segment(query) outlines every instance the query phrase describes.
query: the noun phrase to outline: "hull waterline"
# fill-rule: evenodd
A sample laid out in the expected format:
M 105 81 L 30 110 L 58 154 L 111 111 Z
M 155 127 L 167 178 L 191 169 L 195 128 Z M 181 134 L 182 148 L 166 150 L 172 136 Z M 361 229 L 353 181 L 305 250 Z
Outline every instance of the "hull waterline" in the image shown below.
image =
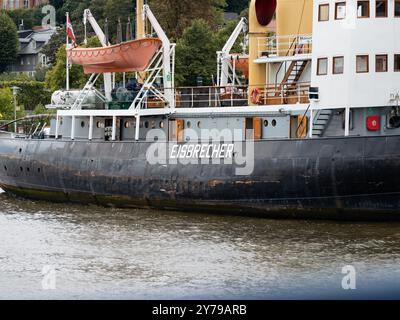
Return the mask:
M 122 142 L 110 143 L 104 142 L 0 139 L 0 184 L 7 193 L 32 199 L 63 202 L 90 203 L 107 206 L 169 209 L 197 212 L 250 215 L 277 218 L 300 218 L 354 220 L 400 220 L 400 152 L 397 147 L 400 142 L 400 136 L 387 137 L 366 137 L 301 140 L 255 141 L 254 171 L 248 176 L 235 176 L 235 165 L 229 164 L 212 165 L 200 164 L 192 165 L 182 164 L 156 165 L 147 163 L 146 152 L 152 143 L 140 142 Z

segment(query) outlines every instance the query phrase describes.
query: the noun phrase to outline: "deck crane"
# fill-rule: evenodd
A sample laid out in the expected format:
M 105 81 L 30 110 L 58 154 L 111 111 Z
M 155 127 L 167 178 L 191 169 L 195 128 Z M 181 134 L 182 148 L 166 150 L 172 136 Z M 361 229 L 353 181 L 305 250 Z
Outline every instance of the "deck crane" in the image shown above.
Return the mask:
M 90 23 L 100 42 L 103 47 L 106 47 L 111 45 L 108 41 L 106 36 L 89 9 L 85 9 L 84 11 L 83 22 L 86 29 L 86 26 L 88 22 Z M 104 81 L 105 95 L 108 101 L 112 100 L 111 94 L 112 90 L 112 74 L 110 73 L 105 73 L 104 76 Z
M 230 79 L 230 75 L 232 72 L 232 77 L 231 81 L 234 86 L 237 81 L 235 71 L 236 70 L 232 70 L 232 66 L 230 65 L 231 51 L 234 45 L 242 32 L 245 33 L 247 32 L 247 20 L 244 18 L 242 18 L 229 38 L 222 50 L 217 52 L 218 60 L 218 73 L 217 82 L 219 87 L 223 87 L 229 84 Z

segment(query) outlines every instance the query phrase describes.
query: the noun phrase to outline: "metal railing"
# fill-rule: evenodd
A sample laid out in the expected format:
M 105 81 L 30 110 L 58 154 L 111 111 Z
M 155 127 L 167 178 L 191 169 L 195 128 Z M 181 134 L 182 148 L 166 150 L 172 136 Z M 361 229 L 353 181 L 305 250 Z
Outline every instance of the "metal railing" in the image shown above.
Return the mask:
M 261 37 L 258 38 L 258 57 L 288 56 L 292 56 L 300 54 L 312 54 L 312 37 L 311 33 L 306 35 L 291 35 L 283 36 Z
M 252 86 L 232 86 L 218 87 L 214 86 L 206 87 L 184 87 L 174 88 L 175 99 L 177 108 L 196 108 L 219 107 L 228 107 L 249 106 L 249 94 L 252 104 L 261 105 L 281 105 L 303 103 L 301 104 L 309 103 L 309 93 L 310 83 L 285 84 L 281 88 L 277 89 L 276 85 Z M 166 102 L 160 99 L 158 96 L 149 94 L 144 101 L 145 108 L 160 108 L 167 107 Z M 161 93 L 164 90 L 160 89 Z
M 261 94 L 260 104 L 265 105 L 277 105 L 298 104 L 296 103 L 306 104 L 310 102 L 309 97 L 309 93 L 310 83 L 298 83 L 293 85 L 289 84 L 282 85 L 281 89 L 277 89 L 275 85 L 264 86 L 263 88 L 260 88 Z

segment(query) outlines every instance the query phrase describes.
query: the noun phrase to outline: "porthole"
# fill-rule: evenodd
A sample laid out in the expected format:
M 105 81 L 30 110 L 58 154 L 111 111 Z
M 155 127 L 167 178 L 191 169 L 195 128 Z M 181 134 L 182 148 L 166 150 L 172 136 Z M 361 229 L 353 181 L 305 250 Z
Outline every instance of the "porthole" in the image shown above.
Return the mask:
M 41 172 L 41 168 L 39 168 L 37 170 L 39 174 Z
M 191 122 L 189 120 L 187 123 L 187 128 L 191 128 Z
M 99 128 L 104 128 L 104 123 L 102 121 L 98 121 L 96 125 L 98 129 Z
M 7 171 L 8 170 L 6 165 L 5 167 L 4 165 L 4 170 Z
M 131 122 L 127 121 L 126 121 L 124 127 L 127 129 L 131 127 Z
M 264 127 L 268 127 L 269 125 L 269 124 L 268 120 L 264 120 Z
M 164 128 L 164 123 L 162 120 L 159 124 L 159 126 L 161 129 Z
M 145 121 L 145 125 L 144 123 L 146 129 L 149 128 L 149 122 L 147 121 Z
M 81 123 L 81 127 L 84 128 L 85 126 L 85 121 L 82 121 Z
M 277 123 L 277 121 L 275 120 L 272 121 L 272 126 L 275 127 L 276 127 Z
M 20 171 L 23 172 L 23 167 L 20 167 Z
M 199 128 L 201 128 L 201 121 L 198 121 L 197 126 Z
M 29 172 L 30 172 L 30 168 L 27 168 L 26 171 Z
M 22 153 L 22 148 L 20 148 L 19 151 L 19 153 Z

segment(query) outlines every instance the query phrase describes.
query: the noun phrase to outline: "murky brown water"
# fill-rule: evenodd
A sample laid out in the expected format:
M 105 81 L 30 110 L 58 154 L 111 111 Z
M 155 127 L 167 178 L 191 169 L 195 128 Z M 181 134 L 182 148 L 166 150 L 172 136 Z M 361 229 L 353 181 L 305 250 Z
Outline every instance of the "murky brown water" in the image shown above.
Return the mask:
M 10 198 L 0 193 L 0 298 L 91 299 L 177 299 L 206 298 L 210 299 L 304 297 L 312 296 L 319 297 L 332 294 L 371 294 L 375 285 L 384 288 L 389 284 L 400 289 L 400 224 L 356 224 L 329 222 L 283 221 L 138 210 L 125 210 L 35 202 Z M 342 290 L 342 267 L 351 264 L 357 269 L 357 290 L 350 292 Z M 42 268 L 46 266 L 55 266 L 56 290 L 43 290 Z

